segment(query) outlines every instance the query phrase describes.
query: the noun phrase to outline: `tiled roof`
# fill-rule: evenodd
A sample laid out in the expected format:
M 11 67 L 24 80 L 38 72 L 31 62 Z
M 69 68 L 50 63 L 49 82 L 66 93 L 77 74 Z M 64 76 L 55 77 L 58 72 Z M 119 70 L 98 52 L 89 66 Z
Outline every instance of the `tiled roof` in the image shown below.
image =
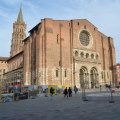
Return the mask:
M 0 61 L 5 61 L 10 57 L 0 57 Z

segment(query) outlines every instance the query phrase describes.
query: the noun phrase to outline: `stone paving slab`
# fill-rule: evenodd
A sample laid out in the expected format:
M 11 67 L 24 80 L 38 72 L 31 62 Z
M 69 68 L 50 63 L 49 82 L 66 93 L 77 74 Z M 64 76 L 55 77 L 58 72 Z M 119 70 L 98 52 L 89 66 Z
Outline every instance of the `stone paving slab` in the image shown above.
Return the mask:
M 87 102 L 83 102 L 81 93 L 77 93 L 79 94 L 73 94 L 73 97 L 68 99 L 63 97 L 63 95 L 59 95 L 53 96 L 52 100 L 51 97 L 41 97 L 34 99 L 23 100 L 15 102 L 4 103 L 0 103 L 0 120 L 119 120 L 120 114 L 120 98 L 115 99 L 115 103 L 109 103 L 109 98 L 107 99 L 102 98 L 104 99 L 99 100 L 92 98 L 92 99 L 88 97 L 88 101 Z

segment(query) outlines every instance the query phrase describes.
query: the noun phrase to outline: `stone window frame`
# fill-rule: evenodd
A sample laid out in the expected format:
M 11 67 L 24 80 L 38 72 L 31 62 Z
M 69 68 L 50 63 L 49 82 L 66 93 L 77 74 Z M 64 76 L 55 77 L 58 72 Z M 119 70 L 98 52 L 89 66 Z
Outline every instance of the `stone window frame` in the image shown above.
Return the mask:
M 81 58 L 84 58 L 84 52 L 81 52 L 80 55 Z
M 88 31 L 84 30 L 82 30 L 79 35 L 79 39 L 81 44 L 84 46 L 88 46 L 90 43 L 90 35 Z
M 55 77 L 58 78 L 59 78 L 59 70 L 60 69 L 56 68 L 55 73 Z
M 76 49 L 75 53 L 75 57 L 78 57 L 79 53 Z
M 95 57 L 93 53 L 91 55 L 91 59 L 95 59 L 93 58 Z
M 59 44 L 59 34 L 57 32 L 57 44 Z
M 93 44 L 93 37 L 90 29 L 89 28 L 88 26 L 86 30 L 84 27 L 84 24 L 78 32 L 78 40 L 81 46 L 85 48 L 89 48 L 88 49 L 92 48 Z M 90 41 L 88 46 L 85 46 L 81 44 L 80 39 L 80 33 L 83 31 L 85 31 L 89 33 L 89 35 Z
M 90 53 L 86 53 L 86 58 L 89 58 L 90 55 L 88 54 Z
M 101 73 L 101 77 L 103 80 L 104 77 L 103 70 Z
M 65 69 L 64 72 L 64 77 L 67 78 L 67 69 Z
M 109 72 L 107 72 L 107 77 L 109 80 Z
M 95 56 L 97 60 L 99 59 L 99 55 L 97 53 L 96 56 Z

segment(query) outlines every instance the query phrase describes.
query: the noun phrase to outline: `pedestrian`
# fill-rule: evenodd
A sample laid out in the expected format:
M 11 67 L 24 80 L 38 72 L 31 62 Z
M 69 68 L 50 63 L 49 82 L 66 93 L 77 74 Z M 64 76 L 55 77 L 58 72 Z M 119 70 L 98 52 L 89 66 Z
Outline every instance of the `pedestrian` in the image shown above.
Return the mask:
M 45 97 L 48 97 L 48 88 L 46 88 L 45 91 Z
M 14 100 L 17 101 L 19 100 L 20 92 L 18 86 L 15 86 L 14 89 Z
M 94 85 L 92 81 L 91 84 L 91 88 L 94 88 Z
M 101 94 L 101 90 L 102 86 L 100 84 L 100 92 Z
M 50 92 L 51 100 L 54 93 L 54 88 L 52 86 L 50 89 Z
M 68 91 L 69 97 L 72 97 L 72 89 L 69 87 Z
M 78 89 L 75 84 L 74 89 L 75 95 L 77 93 Z
M 67 86 L 64 90 L 63 94 L 65 95 L 63 96 L 68 98 L 68 93 Z

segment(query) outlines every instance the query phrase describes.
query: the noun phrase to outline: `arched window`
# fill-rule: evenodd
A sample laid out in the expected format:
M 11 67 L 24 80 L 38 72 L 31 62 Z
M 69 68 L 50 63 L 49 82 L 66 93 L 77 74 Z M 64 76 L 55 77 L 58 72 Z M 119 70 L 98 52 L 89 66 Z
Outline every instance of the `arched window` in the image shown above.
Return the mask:
M 101 77 L 103 80 L 103 72 L 101 72 Z
M 89 56 L 88 52 L 86 55 L 86 58 L 90 57 Z
M 91 59 L 94 59 L 94 54 L 91 54 Z
M 107 71 L 107 78 L 109 78 L 109 73 Z
M 56 77 L 59 77 L 59 71 L 60 70 L 56 69 Z
M 78 54 L 78 51 L 75 51 L 75 55 L 77 58 Z
M 66 68 L 64 72 L 65 78 L 67 77 L 67 72 Z
M 99 58 L 99 56 L 97 54 L 96 57 L 97 61 Z
M 82 51 L 80 55 L 81 55 L 81 59 L 82 58 L 84 57 L 84 53 Z

